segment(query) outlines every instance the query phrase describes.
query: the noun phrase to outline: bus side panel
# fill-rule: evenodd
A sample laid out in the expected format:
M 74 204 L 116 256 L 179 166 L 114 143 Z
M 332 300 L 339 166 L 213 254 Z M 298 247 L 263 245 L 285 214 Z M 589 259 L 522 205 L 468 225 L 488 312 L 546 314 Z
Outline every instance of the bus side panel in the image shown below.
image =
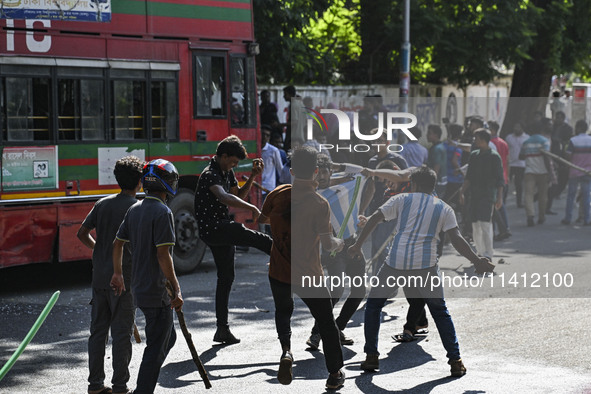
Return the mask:
M 61 262 L 71 261 L 92 259 L 92 251 L 81 243 L 77 237 L 77 232 L 81 224 L 94 205 L 93 201 L 86 203 L 80 203 L 58 206 L 59 245 L 59 252 L 58 261 Z
M 50 262 L 57 233 L 57 207 L 49 205 L 45 205 L 37 207 L 0 207 L 0 233 L 2 237 L 0 241 L 0 268 L 35 263 Z

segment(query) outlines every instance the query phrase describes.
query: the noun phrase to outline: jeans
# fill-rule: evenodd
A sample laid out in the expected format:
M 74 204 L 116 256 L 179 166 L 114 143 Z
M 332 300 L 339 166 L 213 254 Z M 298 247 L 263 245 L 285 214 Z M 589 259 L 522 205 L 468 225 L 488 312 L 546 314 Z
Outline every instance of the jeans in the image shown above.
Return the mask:
M 104 369 L 105 346 L 108 339 L 109 328 L 111 329 L 112 343 L 112 365 L 113 369 L 112 386 L 114 392 L 123 392 L 127 390 L 127 383 L 130 378 L 128 367 L 132 356 L 132 347 L 131 338 L 135 314 L 132 295 L 129 291 L 123 292 L 121 296 L 115 296 L 111 289 L 99 289 L 93 288 L 92 291 L 90 336 L 88 342 L 89 370 L 89 390 L 98 390 L 104 387 L 105 374 Z
M 565 221 L 572 222 L 572 213 L 578 185 L 580 184 L 581 188 L 581 202 L 583 209 L 584 221 L 585 225 L 591 223 L 590 210 L 591 176 L 581 176 L 577 177 L 569 178 L 568 184 L 567 205 L 566 203 Z
M 436 288 L 432 293 L 427 287 L 404 287 L 405 295 L 410 299 L 419 299 L 427 305 L 438 329 L 442 343 L 447 352 L 447 357 L 451 360 L 456 360 L 460 358 L 459 346 L 454 325 L 443 297 L 442 287 Z M 364 331 L 365 337 L 364 353 L 369 354 L 378 354 L 378 342 L 381 319 L 381 313 L 387 299 L 393 288 L 373 287 L 366 302 Z M 403 271 L 394 269 L 386 264 L 383 264 L 378 273 L 379 283 L 384 284 L 390 276 L 396 277 L 400 276 L 419 275 L 423 277 L 439 275 L 439 270 L 437 266 L 422 270 Z M 416 311 L 420 311 L 422 307 L 414 305 Z
M 217 327 L 228 326 L 228 312 L 229 298 L 233 282 L 235 278 L 234 264 L 235 246 L 243 246 L 254 247 L 270 255 L 272 243 L 272 238 L 266 234 L 246 228 L 242 223 L 230 222 L 221 222 L 217 225 L 218 229 L 202 240 L 209 246 L 212 252 L 217 270 L 216 303 L 216 311 Z
M 166 357 L 176 341 L 176 334 L 173 323 L 173 312 L 169 305 L 156 308 L 140 307 L 145 316 L 146 324 L 145 330 L 147 346 L 144 351 L 137 379 L 137 386 L 133 394 L 149 394 L 153 393 L 156 386 L 161 367 Z
M 329 373 L 336 373 L 342 368 L 344 364 L 339 332 L 334 319 L 332 311 L 332 304 L 327 288 L 316 288 L 317 293 L 315 298 L 301 298 L 308 308 L 318 325 L 319 333 L 321 335 L 326 366 Z M 298 288 L 289 284 L 281 282 L 269 277 L 270 285 L 275 305 L 275 322 L 279 340 L 282 346 L 291 349 L 291 329 L 290 320 L 293 313 L 294 307 L 293 293 L 299 293 Z M 309 294 L 310 289 L 306 289 L 306 294 Z

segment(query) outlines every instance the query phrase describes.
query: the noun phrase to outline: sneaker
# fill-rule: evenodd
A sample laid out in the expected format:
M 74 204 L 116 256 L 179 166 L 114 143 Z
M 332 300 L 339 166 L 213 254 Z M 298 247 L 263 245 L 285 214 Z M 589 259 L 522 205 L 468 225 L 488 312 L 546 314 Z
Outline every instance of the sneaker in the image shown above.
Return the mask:
M 465 375 L 467 370 L 466 369 L 461 358 L 457 360 L 449 360 L 448 363 L 451 367 L 451 376 L 454 377 L 460 377 Z
M 281 357 L 277 377 L 279 382 L 284 385 L 288 385 L 292 382 L 293 378 L 292 368 L 293 360 L 293 354 L 289 351 L 285 351 Z
M 361 363 L 360 368 L 365 371 L 372 371 L 378 369 L 379 369 L 379 363 L 378 354 L 368 354 L 366 355 L 366 359 L 365 361 Z
M 529 227 L 533 227 L 535 225 L 534 218 L 533 216 L 528 216 L 527 219 L 527 226 Z
M 512 236 L 511 232 L 507 231 L 499 234 L 493 237 L 493 240 L 496 241 L 502 241 Z
M 343 386 L 345 382 L 345 373 L 341 370 L 339 370 L 338 375 L 338 377 L 334 377 L 330 374 L 326 382 L 326 388 L 329 389 L 337 389 Z
M 240 339 L 236 338 L 231 332 L 228 326 L 218 326 L 218 327 L 214 336 L 213 340 L 214 342 L 218 342 L 226 344 L 233 344 L 240 343 Z
M 340 331 L 340 339 L 341 345 L 352 345 L 354 344 L 354 340 L 353 339 L 346 336 L 343 331 Z
M 311 334 L 306 343 L 312 351 L 313 350 L 318 350 L 320 344 L 321 338 L 320 334 L 318 333 L 314 334 Z

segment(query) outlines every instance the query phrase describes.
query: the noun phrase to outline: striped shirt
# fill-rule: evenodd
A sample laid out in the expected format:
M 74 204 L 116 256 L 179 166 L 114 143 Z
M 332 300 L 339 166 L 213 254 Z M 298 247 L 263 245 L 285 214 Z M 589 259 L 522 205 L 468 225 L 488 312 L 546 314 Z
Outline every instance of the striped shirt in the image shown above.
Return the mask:
M 584 133 L 581 133 L 571 138 L 566 150 L 567 153 L 572 155 L 571 158 L 571 162 L 576 165 L 589 171 L 591 171 L 591 136 Z M 586 175 L 586 174 L 574 168 L 570 168 L 569 178 L 577 177 Z
M 403 193 L 391 198 L 379 208 L 387 221 L 398 219 L 395 230 L 395 234 L 386 263 L 393 268 L 400 270 L 406 270 L 423 269 L 435 266 L 438 260 L 436 250 L 439 239 L 440 231 L 447 231 L 458 226 L 453 209 L 439 198 L 423 193 Z
M 542 150 L 549 151 L 550 149 L 550 140 L 539 134 L 534 134 L 524 142 L 521 149 L 521 153 L 525 156 L 525 173 L 541 174 L 545 174 L 548 172 L 546 166 L 543 155 L 541 152 Z
M 331 224 L 336 235 L 339 232 L 344 220 L 346 214 L 353 198 L 356 180 L 352 180 L 339 185 L 331 186 L 325 189 L 319 189 L 318 193 L 324 197 L 329 203 L 331 212 L 330 217 Z M 359 210 L 359 204 L 361 199 L 361 195 L 365 182 L 365 176 L 361 181 L 357 196 L 349 219 L 344 230 L 342 239 L 347 239 L 355 235 L 356 227 L 358 222 Z

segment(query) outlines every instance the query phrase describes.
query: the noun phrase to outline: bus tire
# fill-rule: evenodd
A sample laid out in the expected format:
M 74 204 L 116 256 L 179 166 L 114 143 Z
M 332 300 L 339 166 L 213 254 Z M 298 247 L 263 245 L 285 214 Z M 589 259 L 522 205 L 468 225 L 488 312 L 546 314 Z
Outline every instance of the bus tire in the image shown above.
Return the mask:
M 174 218 L 176 242 L 174 247 L 173 260 L 176 273 L 187 273 L 193 271 L 201 262 L 206 250 L 206 244 L 199 238 L 197 222 L 194 213 L 194 193 L 188 189 L 179 189 L 175 197 L 170 201 L 169 206 L 173 214 Z

